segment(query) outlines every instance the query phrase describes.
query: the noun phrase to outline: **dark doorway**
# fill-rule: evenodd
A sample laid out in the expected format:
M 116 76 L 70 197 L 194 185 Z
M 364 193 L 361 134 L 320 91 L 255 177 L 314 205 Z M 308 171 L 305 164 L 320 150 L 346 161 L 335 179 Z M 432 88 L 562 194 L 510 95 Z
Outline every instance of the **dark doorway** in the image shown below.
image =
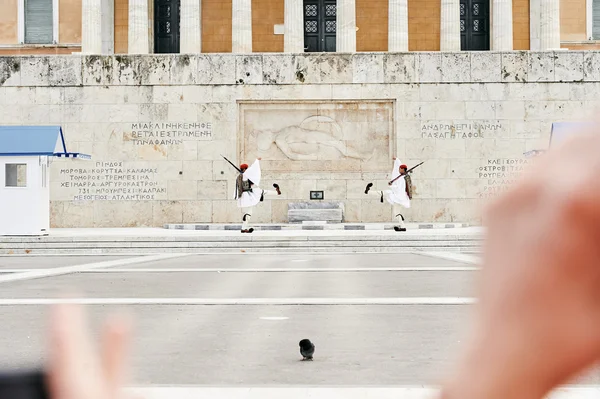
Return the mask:
M 304 0 L 304 46 L 306 52 L 336 52 L 336 0 Z
M 489 0 L 460 0 L 460 13 L 461 49 L 464 51 L 483 51 L 490 50 L 490 31 L 489 27 L 490 23 Z
M 180 0 L 154 0 L 154 53 L 180 53 Z

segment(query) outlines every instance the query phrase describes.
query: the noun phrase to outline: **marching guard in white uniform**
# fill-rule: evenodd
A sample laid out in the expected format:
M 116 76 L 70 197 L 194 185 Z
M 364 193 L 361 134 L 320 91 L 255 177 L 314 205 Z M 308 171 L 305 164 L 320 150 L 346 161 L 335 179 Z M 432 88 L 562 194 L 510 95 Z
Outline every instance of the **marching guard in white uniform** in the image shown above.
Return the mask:
M 412 184 L 410 176 L 407 173 L 407 166 L 401 163 L 401 161 L 394 157 L 394 164 L 392 172 L 392 179 L 388 184 L 391 188 L 387 190 L 371 190 L 373 183 L 369 183 L 366 187 L 365 194 L 375 195 L 379 197 L 381 202 L 383 203 L 385 198 L 387 202 L 393 205 L 394 215 L 398 218 L 399 226 L 394 227 L 394 231 L 406 231 L 406 227 L 404 223 L 404 218 L 402 214 L 402 208 L 410 208 L 412 196 Z
M 240 165 L 241 172 L 238 176 L 236 181 L 235 196 L 239 207 L 242 211 L 242 226 L 241 233 L 251 233 L 255 230 L 249 226 L 253 208 L 259 203 L 263 201 L 265 196 L 281 195 L 280 187 L 276 184 L 272 184 L 276 191 L 270 190 L 264 190 L 259 187 L 261 179 L 261 171 L 259 162 L 261 158 L 257 158 L 249 168 L 247 164 Z

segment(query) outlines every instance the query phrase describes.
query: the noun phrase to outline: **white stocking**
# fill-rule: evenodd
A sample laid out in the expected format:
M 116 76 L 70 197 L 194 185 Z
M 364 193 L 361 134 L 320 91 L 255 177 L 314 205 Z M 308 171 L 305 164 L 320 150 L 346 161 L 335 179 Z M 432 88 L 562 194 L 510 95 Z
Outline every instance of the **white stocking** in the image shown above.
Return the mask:
M 249 208 L 242 208 L 242 219 L 243 221 L 242 226 L 242 230 L 247 230 L 249 229 L 249 225 L 252 214 L 252 207 L 247 207 Z

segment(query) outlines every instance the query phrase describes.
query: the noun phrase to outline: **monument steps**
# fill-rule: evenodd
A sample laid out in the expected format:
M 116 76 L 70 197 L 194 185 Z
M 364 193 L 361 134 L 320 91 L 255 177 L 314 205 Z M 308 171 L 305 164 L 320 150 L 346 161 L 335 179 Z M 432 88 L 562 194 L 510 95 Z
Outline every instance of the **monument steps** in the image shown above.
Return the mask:
M 159 249 L 164 248 L 242 248 L 246 247 L 255 248 L 269 248 L 273 247 L 304 248 L 353 247 L 377 247 L 381 246 L 394 247 L 452 247 L 456 246 L 465 247 L 479 246 L 477 242 L 465 241 L 442 241 L 434 242 L 412 241 L 325 241 L 317 242 L 295 241 L 282 241 L 248 242 L 240 241 L 238 242 L 229 240 L 220 242 L 216 241 L 206 242 L 130 242 L 126 243 L 101 241 L 97 242 L 49 243 L 5 243 L 0 244 L 0 249 L 9 249 L 13 248 L 26 249 L 33 249 L 54 248 L 58 249 L 79 248 L 83 249 L 88 248 L 155 248 Z
M 376 247 L 354 248 L 334 247 L 325 251 L 321 248 L 308 248 L 300 250 L 299 249 L 278 247 L 268 248 L 245 248 L 213 248 L 197 249 L 191 248 L 163 249 L 159 251 L 141 248 L 106 248 L 84 249 L 75 248 L 71 249 L 54 249 L 50 248 L 31 250 L 0 250 L 0 256 L 78 256 L 101 255 L 118 255 L 131 256 L 152 255 L 162 253 L 208 254 L 237 253 L 288 253 L 292 254 L 309 253 L 414 253 L 416 249 L 409 247 Z M 428 247 L 426 252 L 448 252 L 470 254 L 480 254 L 481 250 L 467 247 Z
M 100 235 L 78 236 L 6 237 L 0 238 L 0 255 L 103 254 L 111 253 L 126 254 L 185 253 L 213 253 L 234 251 L 249 252 L 404 252 L 418 250 L 464 252 L 479 252 L 482 237 L 478 234 L 424 234 L 417 232 L 394 233 L 374 232 L 367 234 L 361 232 L 322 234 L 325 232 L 294 232 L 294 234 L 283 232 L 256 232 L 252 234 L 242 234 L 238 232 L 220 232 L 216 233 L 204 232 L 200 235 L 142 236 L 129 235 L 121 236 Z

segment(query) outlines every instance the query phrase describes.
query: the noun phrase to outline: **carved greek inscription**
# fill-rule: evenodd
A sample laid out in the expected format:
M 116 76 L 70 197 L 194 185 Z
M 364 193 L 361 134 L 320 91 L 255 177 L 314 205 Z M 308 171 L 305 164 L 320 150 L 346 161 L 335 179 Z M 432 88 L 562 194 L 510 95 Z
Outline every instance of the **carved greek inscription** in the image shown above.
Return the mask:
M 495 159 L 488 159 L 485 164 L 478 168 L 478 176 L 482 189 L 479 194 L 479 198 L 488 198 L 493 197 L 502 192 L 507 191 L 531 161 L 530 159 L 505 159 L 497 158 Z
M 151 122 L 140 122 L 138 123 L 132 123 L 130 127 L 130 137 L 127 137 L 129 132 L 124 132 L 124 136 L 125 140 L 129 140 L 135 145 L 176 145 L 181 144 L 185 141 L 196 140 L 213 140 L 212 123 L 208 122 L 161 122 L 157 123 Z
M 157 168 L 128 167 L 127 162 L 118 161 L 116 162 L 95 162 L 93 166 L 86 168 L 75 168 L 69 167 L 61 168 L 59 172 L 61 190 L 67 190 L 73 201 L 134 201 L 162 199 L 156 197 L 166 196 L 167 191 L 165 185 L 155 180 L 158 173 Z
M 502 123 L 496 122 L 487 122 L 483 121 L 479 122 L 458 123 L 454 122 L 432 121 L 430 122 L 423 122 L 421 125 L 421 138 L 448 140 L 461 139 L 480 139 L 486 137 L 492 137 L 505 128 Z

